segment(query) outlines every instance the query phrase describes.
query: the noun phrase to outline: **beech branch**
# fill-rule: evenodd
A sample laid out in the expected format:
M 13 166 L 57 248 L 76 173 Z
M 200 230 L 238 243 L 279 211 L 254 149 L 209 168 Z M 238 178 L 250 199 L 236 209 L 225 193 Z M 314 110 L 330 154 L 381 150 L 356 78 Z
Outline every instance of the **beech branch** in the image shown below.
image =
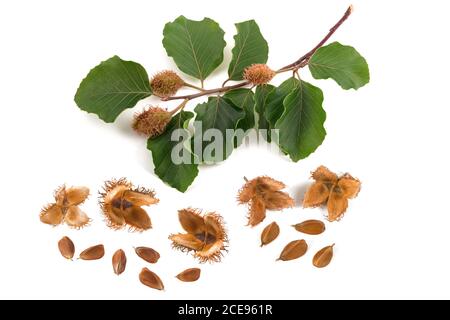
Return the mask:
M 318 49 L 324 45 L 329 39 L 337 30 L 347 19 L 353 11 L 353 7 L 350 5 L 338 22 L 332 27 L 324 38 L 312 49 L 298 59 L 294 62 L 283 67 L 276 71 L 277 74 L 293 70 L 295 72 L 300 68 L 304 67 L 308 64 L 309 60 L 316 51 Z M 199 92 L 194 94 L 162 98 L 160 99 L 164 101 L 177 100 L 183 99 L 182 108 L 188 101 L 202 96 L 225 92 L 235 89 L 239 88 L 244 87 L 251 83 L 247 81 L 243 81 L 234 85 L 224 86 L 217 88 L 207 90 L 203 89 Z
M 316 50 L 323 46 L 328 40 L 351 14 L 353 10 L 353 6 L 351 4 L 338 22 L 331 28 L 326 36 L 312 49 L 294 62 L 278 70 L 277 72 L 285 72 L 283 71 L 294 70 L 306 66 L 309 60 Z
M 206 90 L 204 89 L 199 92 L 195 94 L 179 96 L 161 98 L 161 100 L 165 101 L 183 99 L 191 100 L 199 97 L 212 94 L 217 93 L 225 92 L 230 90 L 235 89 L 246 86 L 247 85 L 251 83 L 247 81 L 246 81 L 233 85 L 228 86 L 212 89 Z

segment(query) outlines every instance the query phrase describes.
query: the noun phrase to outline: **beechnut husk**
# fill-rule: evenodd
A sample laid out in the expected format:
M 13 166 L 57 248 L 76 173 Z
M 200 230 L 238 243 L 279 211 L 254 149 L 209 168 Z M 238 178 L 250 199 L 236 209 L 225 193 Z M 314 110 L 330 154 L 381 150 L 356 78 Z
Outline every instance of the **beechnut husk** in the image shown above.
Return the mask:
M 87 198 L 89 195 L 89 189 L 86 187 L 67 187 L 64 185 L 55 190 L 54 195 L 55 202 L 45 205 L 40 214 L 40 220 L 44 223 L 52 225 L 58 225 L 62 223 L 65 223 L 71 227 L 76 228 L 81 228 L 85 226 L 90 222 L 90 218 L 79 207 Z
M 123 178 L 122 179 L 107 181 L 103 188 L 103 192 L 100 193 L 100 205 L 108 226 L 114 229 L 120 229 L 127 226 L 131 229 L 141 231 L 149 229 L 152 227 L 151 220 L 149 216 L 142 206 L 149 206 L 159 202 L 153 191 L 141 187 L 134 188 L 132 183 Z
M 170 235 L 169 238 L 172 242 L 173 247 L 184 252 L 193 252 L 193 256 L 202 262 L 211 261 L 215 262 L 220 261 L 224 251 L 226 251 L 228 241 L 223 219 L 218 213 L 209 213 L 203 214 L 197 209 L 188 208 L 179 211 L 178 214 L 180 223 L 185 232 Z

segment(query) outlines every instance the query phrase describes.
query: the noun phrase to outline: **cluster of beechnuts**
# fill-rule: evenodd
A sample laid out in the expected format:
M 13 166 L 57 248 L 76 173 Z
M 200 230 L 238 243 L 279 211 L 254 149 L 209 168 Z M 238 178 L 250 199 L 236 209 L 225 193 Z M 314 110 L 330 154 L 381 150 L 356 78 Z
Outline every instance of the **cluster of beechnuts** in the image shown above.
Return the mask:
M 223 217 L 215 212 L 202 213 L 199 209 L 187 208 L 178 211 L 179 222 L 184 231 L 172 234 L 168 237 L 174 249 L 192 253 L 199 262 L 219 262 L 228 248 L 228 239 Z M 145 231 L 152 227 L 150 218 L 142 206 L 149 206 L 159 202 L 153 191 L 141 187 L 135 188 L 132 183 L 124 178 L 105 182 L 103 189 L 99 193 L 99 204 L 107 226 L 114 230 L 122 229 L 127 225 L 130 231 Z M 361 182 L 347 173 L 339 177 L 324 166 L 319 166 L 311 175 L 315 181 L 306 191 L 303 202 L 303 208 L 327 205 L 327 218 L 330 222 L 341 220 L 348 206 L 348 200 L 357 196 Z M 237 198 L 239 204 L 247 204 L 249 208 L 248 217 L 248 225 L 254 227 L 266 218 L 266 210 L 277 211 L 295 206 L 295 201 L 283 190 L 287 186 L 282 182 L 267 176 L 261 176 L 245 182 L 244 186 L 239 190 Z M 87 226 L 86 221 L 92 221 L 77 207 L 89 196 L 89 189 L 85 187 L 63 187 L 57 189 L 54 195 L 56 202 L 45 206 L 40 215 L 41 222 L 55 226 L 65 221 L 69 226 L 78 229 Z M 290 241 L 283 249 L 277 260 L 288 261 L 302 257 L 308 251 L 308 245 L 304 239 Z M 324 222 L 317 220 L 307 220 L 292 226 L 299 232 L 310 235 L 321 235 L 326 229 Z M 158 290 L 164 290 L 163 280 L 155 273 L 144 266 L 139 276 L 140 281 L 145 285 Z M 313 256 L 313 265 L 319 268 L 327 266 L 331 262 L 334 244 L 322 248 Z M 280 227 L 276 222 L 272 222 L 263 229 L 261 236 L 261 248 L 274 241 L 280 233 Z M 80 260 L 97 260 L 104 257 L 105 249 L 103 243 L 87 248 L 78 255 Z M 115 274 L 120 275 L 126 270 L 127 258 L 124 250 L 118 249 L 112 256 L 112 266 Z M 142 246 L 134 248 L 136 255 L 149 263 L 157 263 L 161 255 L 153 248 Z M 75 253 L 75 246 L 72 240 L 64 236 L 57 244 L 62 256 L 71 260 Z M 199 268 L 189 268 L 175 276 L 182 281 L 189 282 L 198 280 L 201 272 Z M 70 213 L 70 217 L 67 223 L 67 217 Z
M 160 277 L 154 272 L 145 267 L 144 266 L 139 274 L 139 279 L 141 283 L 151 288 L 159 290 L 164 290 L 164 284 Z M 103 244 L 99 244 L 90 247 L 82 251 L 79 255 L 78 259 L 89 261 L 102 259 L 105 254 L 105 249 Z M 121 275 L 126 269 L 127 261 L 127 257 L 123 249 L 116 250 L 111 259 L 113 272 L 117 275 Z M 157 263 L 161 255 L 155 250 L 149 247 L 144 247 L 142 246 L 134 248 L 136 255 L 148 263 L 153 264 Z M 58 241 L 58 248 L 62 256 L 67 259 L 72 260 L 75 254 L 75 245 L 69 237 L 65 236 Z M 176 276 L 180 281 L 187 282 L 192 282 L 197 281 L 200 277 L 201 269 L 197 268 L 189 268 L 182 271 Z
M 347 173 L 339 177 L 324 166 L 320 166 L 312 173 L 312 177 L 315 181 L 306 191 L 303 202 L 303 208 L 315 207 L 327 205 L 327 220 L 331 222 L 341 220 L 348 206 L 348 199 L 356 197 L 360 189 L 361 182 Z M 280 191 L 287 186 L 282 182 L 266 176 L 261 176 L 246 182 L 238 194 L 238 203 L 243 204 L 248 204 L 249 209 L 248 216 L 248 225 L 254 226 L 262 222 L 266 216 L 266 210 L 279 210 L 294 206 L 294 201 L 286 192 Z M 285 246 L 277 260 L 286 261 L 297 259 L 305 255 L 308 249 L 308 243 L 303 239 L 297 239 L 290 242 Z M 324 223 L 319 220 L 307 220 L 292 226 L 299 232 L 310 235 L 318 235 L 323 233 L 326 228 Z M 334 244 L 323 248 L 316 253 L 313 258 L 313 266 L 323 268 L 329 264 L 333 255 Z M 280 227 L 276 222 L 272 222 L 264 228 L 261 234 L 261 247 L 270 243 L 276 239 L 280 233 Z
M 221 87 L 205 89 L 205 79 L 223 63 L 226 44 L 223 31 L 217 22 L 209 18 L 197 21 L 181 16 L 164 26 L 162 43 L 168 55 L 182 72 L 200 83 L 187 82 L 183 74 L 170 70 L 158 71 L 151 78 L 141 64 L 114 56 L 102 62 L 92 69 L 80 83 L 74 98 L 76 104 L 82 110 L 94 114 L 107 123 L 114 122 L 124 110 L 135 107 L 142 99 L 143 110 L 135 114 L 131 125 L 137 133 L 147 138 L 147 149 L 151 152 L 155 174 L 168 185 L 182 192 L 187 190 L 199 173 L 199 166 L 218 163 L 230 156 L 234 149 L 243 144 L 244 137 L 255 130 L 268 142 L 276 142 L 282 152 L 296 162 L 307 157 L 321 145 L 327 134 L 325 128 L 326 113 L 323 107 L 324 97 L 321 89 L 305 81 L 302 76 L 307 66 L 314 79 L 332 79 L 345 90 L 358 89 L 366 85 L 370 79 L 369 69 L 366 60 L 353 47 L 336 42 L 327 44 L 329 39 L 354 11 L 351 5 L 320 42 L 295 61 L 280 68 L 268 67 L 269 46 L 257 23 L 253 20 L 236 23 L 236 32 L 228 68 L 228 73 Z M 180 146 L 181 161 L 174 161 L 171 151 Z M 280 75 L 288 75 L 279 86 L 271 84 L 272 80 Z M 195 105 L 191 105 L 195 99 L 204 99 Z M 174 141 L 174 136 L 182 137 L 183 141 Z M 261 207 L 262 203 L 254 202 L 255 208 Z M 287 40 L 298 36 L 286 35 Z M 213 133 L 214 139 L 207 138 Z

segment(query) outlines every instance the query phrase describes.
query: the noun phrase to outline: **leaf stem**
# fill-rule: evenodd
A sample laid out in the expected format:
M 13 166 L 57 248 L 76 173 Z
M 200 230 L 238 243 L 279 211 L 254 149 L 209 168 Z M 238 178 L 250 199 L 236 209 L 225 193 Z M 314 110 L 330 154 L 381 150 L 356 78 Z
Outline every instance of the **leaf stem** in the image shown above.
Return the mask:
M 224 87 L 226 84 L 227 83 L 231 80 L 229 78 L 227 79 L 222 83 L 222 87 Z
M 184 108 L 189 100 L 190 99 L 184 99 L 184 101 L 179 105 L 177 107 L 170 111 L 170 113 L 172 116 L 180 110 Z
M 308 63 L 310 58 L 316 51 L 318 49 L 324 45 L 328 40 L 351 14 L 354 6 L 350 5 L 338 22 L 332 27 L 324 38 L 312 49 L 298 59 L 294 62 L 283 67 L 276 71 L 277 74 L 293 70 L 295 74 L 299 69 L 305 67 Z M 230 80 L 228 79 L 223 83 L 222 87 L 207 90 L 203 88 L 203 79 L 201 83 L 202 88 L 194 87 L 200 91 L 199 93 L 188 95 L 167 97 L 165 98 L 161 98 L 161 100 L 166 101 L 184 99 L 183 103 L 178 107 L 174 110 L 175 112 L 184 107 L 187 101 L 203 96 L 217 93 L 226 92 L 235 89 L 247 86 L 251 83 L 247 81 L 238 83 L 234 85 L 226 86 L 224 85 Z

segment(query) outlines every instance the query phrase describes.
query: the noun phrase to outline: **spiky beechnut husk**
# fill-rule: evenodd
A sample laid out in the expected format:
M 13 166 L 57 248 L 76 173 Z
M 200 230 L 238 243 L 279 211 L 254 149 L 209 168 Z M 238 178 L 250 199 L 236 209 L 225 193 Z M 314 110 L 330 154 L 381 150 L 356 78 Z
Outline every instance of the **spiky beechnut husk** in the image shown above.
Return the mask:
M 79 207 L 87 198 L 89 195 L 89 188 L 80 186 L 68 188 L 64 185 L 55 190 L 54 194 L 55 202 L 47 205 L 41 210 L 40 217 L 41 222 L 55 226 L 64 222 L 71 227 L 76 228 L 81 228 L 89 224 L 90 220 L 86 213 L 82 211 Z
M 176 93 L 180 88 L 184 86 L 184 81 L 174 72 L 170 70 L 166 70 L 158 73 L 151 79 L 150 84 L 152 89 L 152 93 L 157 96 L 164 98 L 170 97 Z
M 285 184 L 281 182 L 266 176 L 262 176 L 246 182 L 239 192 L 238 195 L 238 202 L 241 204 L 248 203 L 249 207 L 248 220 L 248 225 L 255 226 L 264 220 L 266 216 L 266 210 L 280 210 L 294 206 L 294 200 L 286 193 L 280 190 L 285 189 Z
M 99 202 L 104 216 L 108 226 L 114 229 L 120 229 L 128 225 L 131 231 L 144 231 L 152 227 L 150 218 L 145 210 L 140 206 L 148 206 L 159 202 L 153 191 L 143 188 L 134 188 L 132 183 L 123 178 L 117 180 L 113 179 L 105 182 L 103 190 L 100 194 Z
M 321 206 L 327 204 L 328 218 L 329 221 L 337 221 L 342 218 L 348 206 L 348 199 L 354 198 L 358 195 L 361 186 L 361 182 L 347 173 L 339 177 L 324 166 L 320 166 L 312 173 L 312 177 L 315 181 L 308 189 L 305 194 L 303 202 L 303 208 Z
M 152 138 L 156 137 L 162 134 L 165 130 L 172 117 L 171 113 L 164 109 L 157 106 L 152 106 L 139 113 L 135 113 L 133 124 L 133 129 L 138 133 L 147 137 Z
M 199 262 L 216 262 L 220 261 L 224 251 L 226 251 L 228 240 L 222 217 L 216 213 L 206 213 L 203 216 L 199 210 L 189 208 L 178 211 L 179 219 L 181 225 L 186 233 L 173 234 L 169 236 L 173 247 L 184 252 L 188 252 L 193 251 L 193 256 L 201 261 Z
M 244 79 L 250 82 L 254 85 L 258 85 L 265 84 L 271 81 L 272 79 L 276 74 L 273 70 L 272 70 L 265 64 L 253 64 L 245 69 L 244 72 L 244 76 L 243 74 Z

